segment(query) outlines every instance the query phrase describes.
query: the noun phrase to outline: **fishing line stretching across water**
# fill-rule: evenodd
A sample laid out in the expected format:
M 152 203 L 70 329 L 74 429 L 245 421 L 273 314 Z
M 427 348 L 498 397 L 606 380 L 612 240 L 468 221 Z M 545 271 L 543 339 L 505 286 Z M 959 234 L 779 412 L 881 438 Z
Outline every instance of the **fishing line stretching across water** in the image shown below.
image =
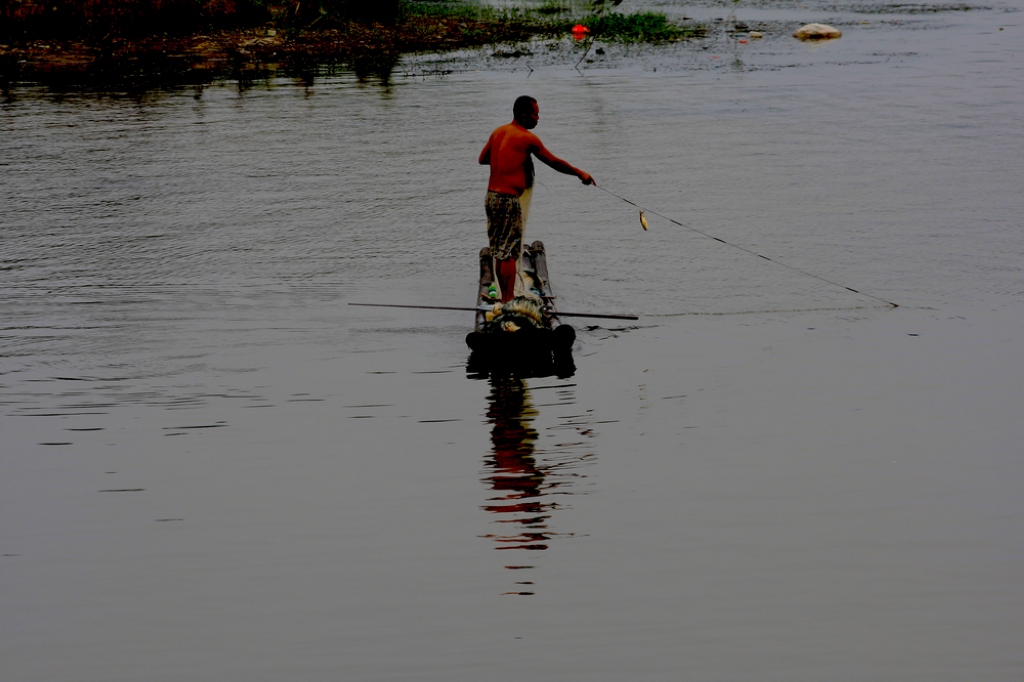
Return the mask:
M 603 187 L 594 184 L 594 186 L 610 195 L 635 207 L 643 213 L 650 213 L 660 217 L 678 226 L 742 251 L 804 275 L 847 290 L 856 294 L 874 299 L 894 308 L 899 306 L 898 304 L 852 288 L 842 284 L 765 256 L 747 248 L 731 243 L 657 212 L 653 210 L 643 208 L 638 204 Z

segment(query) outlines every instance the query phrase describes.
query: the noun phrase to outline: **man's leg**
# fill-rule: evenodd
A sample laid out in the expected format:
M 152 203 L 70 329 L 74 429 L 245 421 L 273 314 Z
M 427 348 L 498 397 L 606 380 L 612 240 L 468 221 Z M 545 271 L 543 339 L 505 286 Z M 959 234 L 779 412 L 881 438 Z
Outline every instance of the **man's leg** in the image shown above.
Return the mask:
M 494 258 L 494 273 L 501 292 L 501 299 L 503 303 L 510 301 L 515 297 L 515 289 L 519 259 L 521 255 L 523 226 L 523 215 L 519 197 L 502 195 L 489 191 L 485 205 L 487 210 L 488 224 L 488 235 L 492 254 Z
M 510 301 L 514 298 L 518 263 L 518 258 L 496 259 L 496 275 L 501 293 L 501 299 L 502 303 Z

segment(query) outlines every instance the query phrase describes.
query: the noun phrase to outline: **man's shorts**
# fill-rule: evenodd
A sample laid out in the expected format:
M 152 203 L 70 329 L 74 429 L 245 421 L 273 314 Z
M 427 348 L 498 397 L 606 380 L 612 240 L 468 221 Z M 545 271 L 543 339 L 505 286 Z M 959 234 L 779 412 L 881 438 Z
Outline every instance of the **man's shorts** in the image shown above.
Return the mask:
M 521 254 L 525 219 L 523 208 L 518 196 L 497 193 L 489 190 L 486 196 L 485 205 L 488 222 L 488 234 L 492 257 L 499 260 L 512 259 L 518 260 Z

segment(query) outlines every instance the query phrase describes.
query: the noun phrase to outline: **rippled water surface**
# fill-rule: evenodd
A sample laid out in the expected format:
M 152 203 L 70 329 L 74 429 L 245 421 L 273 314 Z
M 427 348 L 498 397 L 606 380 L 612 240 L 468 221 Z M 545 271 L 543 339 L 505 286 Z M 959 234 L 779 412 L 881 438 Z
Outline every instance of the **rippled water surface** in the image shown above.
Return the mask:
M 772 29 L 764 40 L 607 49 L 577 70 L 567 48 L 537 46 L 516 62 L 483 52 L 405 59 L 386 86 L 348 76 L 125 97 L 62 94 L 21 86 L 0 109 L 0 582 L 0 677 L 6 680 L 903 680 L 1022 679 L 1024 627 L 1022 293 L 1021 177 L 1024 170 L 1024 20 L 1012 2 L 964 11 L 912 11 L 898 5 L 660 8 L 709 20 L 729 12 Z M 575 369 L 544 377 L 489 376 L 466 367 L 472 313 L 348 307 L 348 302 L 473 305 L 478 249 L 485 244 L 480 148 L 522 92 L 540 100 L 539 133 L 553 152 L 592 173 L 602 187 L 645 208 L 651 229 L 644 233 L 633 205 L 542 167 L 527 236 L 543 241 L 562 310 L 639 313 L 639 323 L 576 319 Z M 787 36 L 802 21 L 832 21 L 845 30 L 841 40 L 806 46 Z

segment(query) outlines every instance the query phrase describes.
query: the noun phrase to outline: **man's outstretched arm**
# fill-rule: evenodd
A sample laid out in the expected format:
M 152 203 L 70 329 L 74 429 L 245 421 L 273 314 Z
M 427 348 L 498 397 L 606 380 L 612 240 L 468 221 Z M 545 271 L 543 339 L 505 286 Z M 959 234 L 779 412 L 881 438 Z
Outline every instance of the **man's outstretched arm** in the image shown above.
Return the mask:
M 574 175 L 580 179 L 585 185 L 596 184 L 592 176 L 584 171 L 573 166 L 564 160 L 554 155 L 542 144 L 539 142 L 533 151 L 536 156 L 544 163 L 555 170 L 568 175 Z

